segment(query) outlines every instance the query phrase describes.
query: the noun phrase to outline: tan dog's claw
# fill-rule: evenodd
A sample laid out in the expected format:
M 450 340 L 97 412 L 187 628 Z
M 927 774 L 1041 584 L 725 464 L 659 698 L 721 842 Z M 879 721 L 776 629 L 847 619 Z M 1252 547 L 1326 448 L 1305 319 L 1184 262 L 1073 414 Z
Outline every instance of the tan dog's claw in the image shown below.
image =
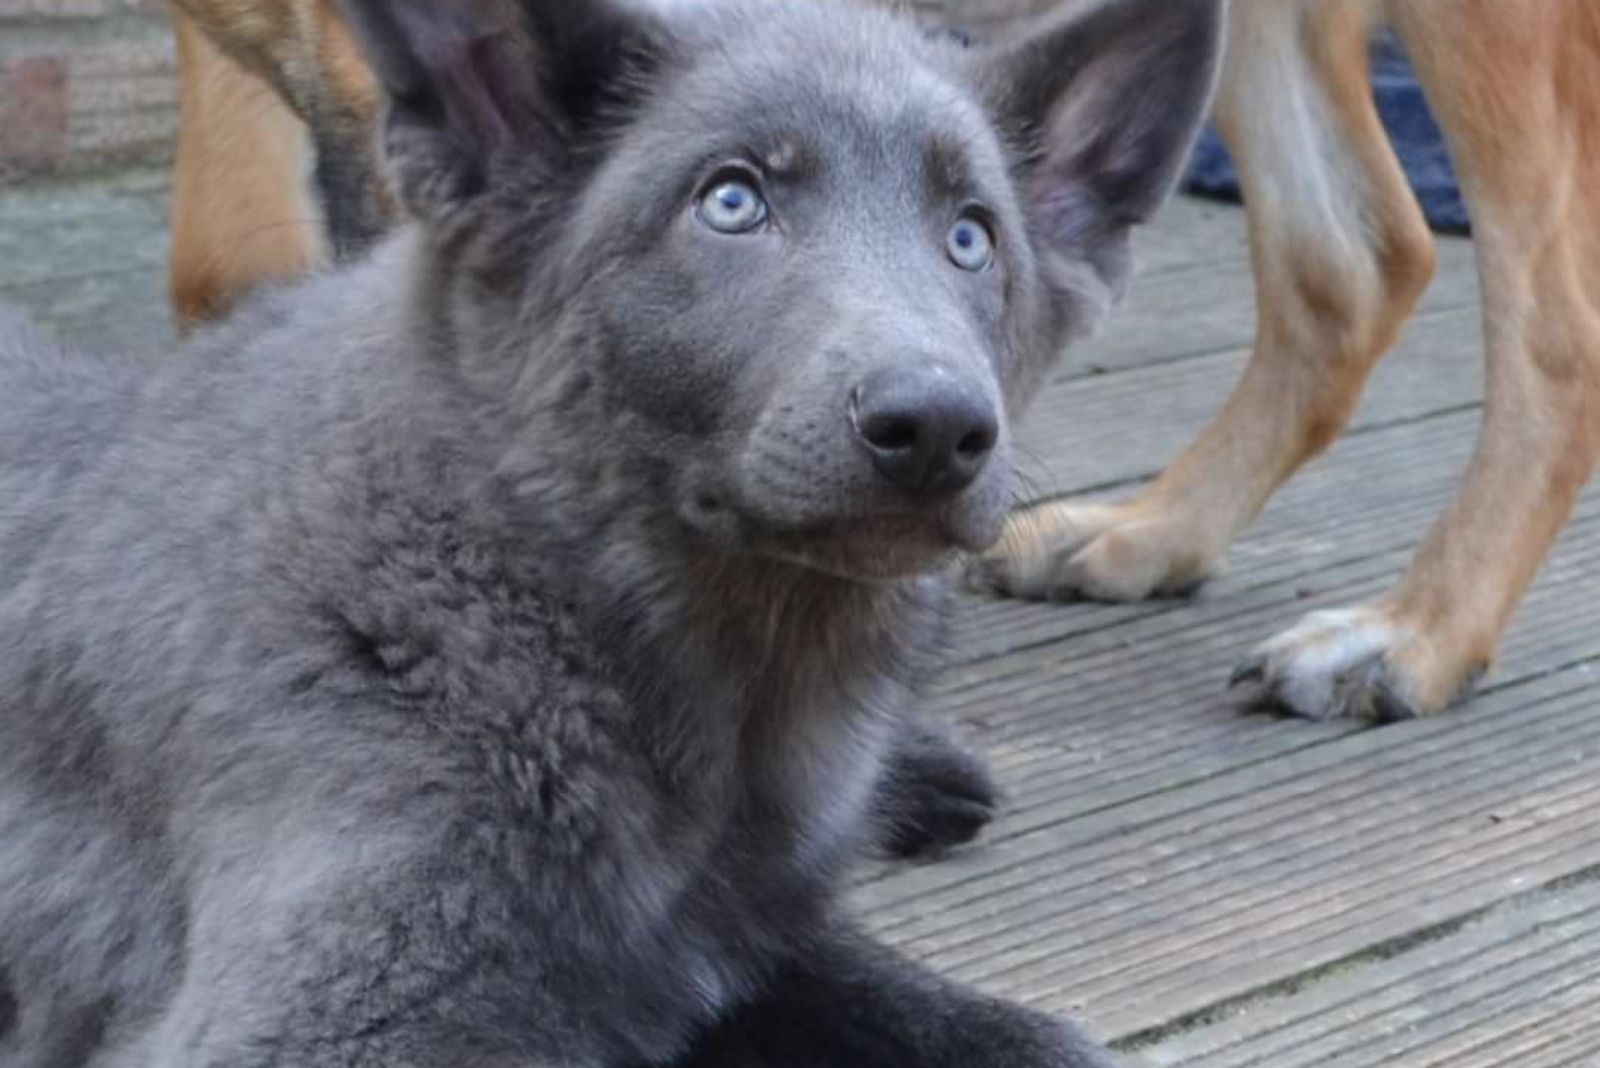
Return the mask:
M 1227 686 L 1228 690 L 1234 690 L 1246 685 L 1264 682 L 1266 677 L 1267 657 L 1262 653 L 1258 652 L 1249 656 L 1237 665 L 1230 675 Z

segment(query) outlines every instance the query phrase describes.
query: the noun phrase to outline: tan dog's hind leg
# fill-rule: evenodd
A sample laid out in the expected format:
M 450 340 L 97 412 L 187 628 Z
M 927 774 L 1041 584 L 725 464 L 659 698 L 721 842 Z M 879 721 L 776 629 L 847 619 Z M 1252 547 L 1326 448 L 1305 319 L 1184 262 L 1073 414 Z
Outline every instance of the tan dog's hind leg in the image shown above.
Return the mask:
M 998 548 L 979 566 L 980 579 L 1015 596 L 1129 600 L 1191 587 L 1217 571 L 1232 540 L 1250 523 L 1279 484 L 1333 439 L 1347 422 L 1371 367 L 1389 347 L 1432 274 L 1434 245 L 1373 108 L 1367 54 L 1369 11 L 1361 0 L 1235 0 L 1216 118 L 1241 172 L 1247 206 L 1258 304 L 1257 333 L 1251 363 L 1218 417 L 1161 477 L 1128 503 L 1106 507 L 1053 501 L 1016 514 Z
M 1500 633 L 1566 519 L 1600 452 L 1600 158 L 1600 8 L 1590 0 L 1396 0 L 1391 10 L 1448 137 L 1472 217 L 1486 323 L 1487 398 L 1479 444 L 1457 497 L 1432 528 L 1400 585 L 1377 604 L 1314 616 L 1267 644 L 1250 670 L 1277 702 L 1306 715 L 1410 715 L 1436 712 L 1462 691 L 1493 656 Z
M 322 222 L 308 183 L 311 156 L 307 131 L 272 88 L 222 55 L 186 15 L 174 10 L 180 69 L 180 120 L 172 211 L 172 247 L 169 282 L 172 301 L 182 327 L 220 316 L 243 293 L 262 280 L 299 274 L 323 259 Z

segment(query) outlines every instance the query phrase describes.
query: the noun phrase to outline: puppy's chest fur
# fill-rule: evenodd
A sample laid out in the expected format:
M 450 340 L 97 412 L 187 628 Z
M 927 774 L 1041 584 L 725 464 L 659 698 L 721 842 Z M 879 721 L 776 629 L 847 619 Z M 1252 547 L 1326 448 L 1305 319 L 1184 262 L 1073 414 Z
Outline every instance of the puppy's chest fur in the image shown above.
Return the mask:
M 832 885 L 859 838 L 889 724 L 907 682 L 893 667 L 908 664 L 937 608 L 879 604 L 883 597 L 811 576 L 750 579 L 721 564 L 702 574 L 692 562 L 658 560 L 642 533 L 631 556 L 616 549 L 629 538 L 612 530 L 604 569 L 576 554 L 475 536 L 472 527 L 395 506 L 380 535 L 348 561 L 344 580 L 316 584 L 352 593 L 327 609 L 328 665 L 313 685 L 406 723 L 447 773 L 425 787 L 440 795 L 431 822 L 451 828 L 422 844 L 426 867 L 457 871 L 505 916 L 549 917 L 553 902 L 583 902 L 582 914 L 561 930 L 471 931 L 468 939 L 538 939 L 529 961 L 583 960 L 586 974 L 562 997 L 604 1027 L 627 1016 L 606 1004 L 656 1005 L 665 1031 L 729 1003 L 826 910 Z M 667 974 L 686 977 L 669 989 L 658 981 Z

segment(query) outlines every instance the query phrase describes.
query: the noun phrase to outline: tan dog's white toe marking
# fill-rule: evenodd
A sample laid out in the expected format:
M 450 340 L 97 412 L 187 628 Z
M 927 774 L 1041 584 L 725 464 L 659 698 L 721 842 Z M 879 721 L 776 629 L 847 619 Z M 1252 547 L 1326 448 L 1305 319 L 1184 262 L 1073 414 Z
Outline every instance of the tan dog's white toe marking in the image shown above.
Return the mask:
M 1258 646 L 1234 673 L 1230 685 L 1244 693 L 1248 703 L 1319 720 L 1342 718 L 1392 721 L 1434 714 L 1464 696 L 1489 664 L 1486 656 L 1463 661 L 1453 655 L 1456 647 L 1470 644 L 1449 639 L 1438 641 L 1433 627 L 1407 623 L 1392 601 L 1309 613 L 1293 626 Z
M 1233 675 L 1233 686 L 1251 686 L 1251 700 L 1313 719 L 1351 718 L 1378 719 L 1412 718 L 1416 713 L 1403 679 L 1397 677 L 1387 657 L 1402 642 L 1402 633 L 1375 607 L 1313 611 L 1292 627 L 1261 644 Z

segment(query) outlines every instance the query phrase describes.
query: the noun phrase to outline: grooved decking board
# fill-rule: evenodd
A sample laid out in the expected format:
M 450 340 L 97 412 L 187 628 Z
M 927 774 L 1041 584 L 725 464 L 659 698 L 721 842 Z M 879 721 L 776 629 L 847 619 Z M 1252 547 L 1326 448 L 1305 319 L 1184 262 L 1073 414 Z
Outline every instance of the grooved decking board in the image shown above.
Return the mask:
M 1161 209 L 1158 224 L 1145 227 L 1135 233 L 1136 263 L 1140 276 L 1152 276 L 1175 270 L 1189 270 L 1222 263 L 1247 263 L 1249 252 L 1245 230 L 1234 222 L 1234 218 L 1238 213 L 1234 207 L 1191 197 L 1176 197 Z
M 0 259 L 0 294 L 15 287 L 52 283 L 65 287 L 77 279 L 140 269 L 160 283 L 166 263 L 165 173 L 135 172 L 110 179 L 0 188 Z
M 1247 347 L 1198 354 L 1170 363 L 1132 367 L 1118 373 L 1073 377 L 1046 390 L 1024 415 L 1019 431 L 1019 468 L 1034 496 L 1051 496 L 1154 475 L 1181 451 L 1220 407 L 1248 361 Z M 1355 431 L 1468 406 L 1482 397 L 1481 323 L 1477 306 L 1471 303 L 1420 313 L 1389 356 L 1377 366 L 1351 426 Z
M 172 336 L 166 288 L 167 231 L 165 173 L 138 172 L 106 179 L 0 190 L 0 302 L 24 307 L 43 327 L 77 343 L 124 349 L 149 348 L 169 343 Z
M 1221 350 L 1248 347 L 1254 334 L 1255 316 L 1249 260 L 1243 249 L 1237 211 L 1182 198 L 1167 208 L 1162 219 L 1140 235 L 1137 274 L 1125 302 L 1113 311 L 1098 336 L 1069 352 L 1064 367 L 1067 375 L 1127 368 L 1149 363 L 1165 363 Z M 1418 313 L 1425 314 L 1475 305 L 1477 285 L 1470 242 L 1459 238 L 1439 238 L 1436 276 L 1419 303 Z
M 1037 1004 L 1084 1013 L 1102 1033 L 1122 1037 L 1147 1031 L 1493 905 L 1505 897 L 1600 865 L 1600 717 L 1594 714 L 1592 671 L 1571 669 L 1488 694 L 1454 717 L 1345 734 L 1123 805 L 1062 819 L 938 866 L 866 884 L 857 891 L 875 929 L 939 970 Z
M 1347 1068 L 1477 1068 L 1492 1065 L 1600 1064 L 1600 883 L 1551 888 L 1521 896 L 1391 957 L 1335 976 L 1308 989 L 1243 1006 L 1219 1021 L 1144 1050 L 1141 1059 L 1148 1066 L 1186 1065 L 1198 1068 L 1307 1068 L 1335 1059 Z

